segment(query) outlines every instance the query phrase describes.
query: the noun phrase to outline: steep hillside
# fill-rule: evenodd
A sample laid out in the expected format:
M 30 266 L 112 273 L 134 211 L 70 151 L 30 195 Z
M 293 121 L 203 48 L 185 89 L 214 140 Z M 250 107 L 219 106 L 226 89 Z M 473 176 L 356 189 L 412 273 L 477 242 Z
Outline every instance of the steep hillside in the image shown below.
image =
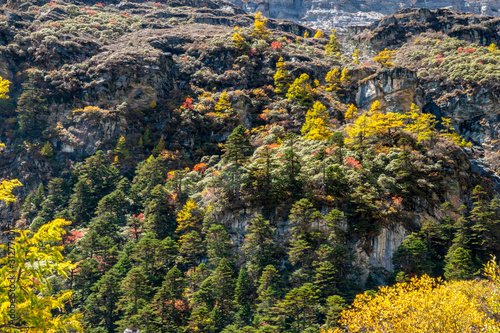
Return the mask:
M 71 287 L 76 293 L 69 310 L 82 313 L 86 332 L 121 332 L 134 327 L 146 332 L 311 332 L 337 327 L 338 314 L 360 292 L 425 274 L 453 279 L 470 279 L 491 256 L 500 254 L 500 230 L 498 128 L 500 61 L 498 19 L 443 10 L 403 10 L 371 26 L 351 29 L 342 46 L 334 36 L 288 21 L 249 15 L 228 2 L 208 0 L 128 1 L 32 1 L 12 1 L 0 10 L 0 77 L 10 82 L 8 99 L 0 98 L 0 142 L 5 144 L 0 161 L 2 179 L 18 178 L 24 185 L 16 189 L 17 203 L 1 207 L 1 216 L 34 233 L 56 217 L 72 222 L 61 242 L 66 257 L 78 264 L 67 279 L 53 277 L 54 294 Z

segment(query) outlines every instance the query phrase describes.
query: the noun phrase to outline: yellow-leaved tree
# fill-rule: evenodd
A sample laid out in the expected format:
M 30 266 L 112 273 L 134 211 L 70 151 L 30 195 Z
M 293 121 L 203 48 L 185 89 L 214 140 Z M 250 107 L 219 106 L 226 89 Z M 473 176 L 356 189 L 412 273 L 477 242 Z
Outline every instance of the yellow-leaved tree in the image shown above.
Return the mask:
M 431 140 L 436 134 L 435 127 L 437 123 L 436 117 L 434 115 L 427 113 L 422 113 L 416 104 L 412 104 L 409 112 L 405 116 L 405 130 L 406 130 L 416 135 L 418 144 L 425 140 Z
M 488 280 L 451 281 L 447 282 L 425 276 L 412 278 L 409 282 L 399 283 L 391 287 L 380 287 L 376 294 L 368 292 L 357 296 L 350 309 L 343 311 L 339 323 L 342 328 L 331 328 L 321 333 L 363 332 L 420 333 L 479 332 L 500 332 L 498 317 L 500 313 L 500 297 L 498 292 L 500 287 L 500 270 L 494 258 L 485 267 L 484 272 Z
M 68 278 L 68 272 L 76 268 L 77 265 L 65 260 L 61 253 L 63 247 L 52 245 L 56 242 L 60 242 L 65 231 L 63 227 L 72 223 L 61 219 L 57 219 L 44 225 L 34 234 L 27 230 L 11 230 L 9 234 L 9 244 L 0 246 L 8 254 L 0 259 L 0 331 L 5 333 L 30 332 L 42 333 L 49 332 L 83 332 L 80 320 L 81 314 L 69 314 L 65 313 L 66 304 L 71 302 L 73 291 L 67 290 L 53 296 L 49 279 L 57 275 L 63 278 Z
M 381 105 L 379 101 L 375 101 L 368 112 L 365 112 L 354 121 L 354 123 L 347 127 L 345 130 L 349 137 L 346 141 L 351 143 L 356 142 L 361 145 L 362 145 L 365 139 L 379 133 L 380 129 L 380 121 L 382 117 L 381 109 Z
M 498 52 L 499 48 L 493 43 L 488 47 L 488 49 L 490 52 L 491 53 L 496 54 Z
M 351 104 L 346 111 L 345 116 L 344 116 L 346 121 L 349 121 L 357 117 L 358 114 L 357 113 L 358 109 L 353 105 L 355 104 Z
M 234 33 L 231 39 L 237 48 L 241 50 L 245 48 L 246 43 L 245 39 L 241 36 L 241 33 L 242 29 L 237 26 L 234 29 Z
M 451 124 L 451 118 L 442 118 L 441 125 L 444 127 L 442 128 L 440 136 L 449 139 L 459 146 L 464 147 L 472 147 L 472 143 L 465 141 L 455 130 Z
M 344 68 L 341 73 L 340 82 L 343 86 L 346 86 L 350 84 L 351 75 L 350 77 L 348 70 L 345 68 Z
M 337 32 L 334 28 L 333 30 L 332 28 L 329 42 L 326 46 L 325 44 L 325 53 L 327 54 L 331 54 L 336 53 L 340 51 L 341 47 L 340 43 L 338 41 L 337 36 Z
M 359 57 L 360 53 L 358 49 L 356 48 L 352 54 L 353 60 L 354 63 L 359 65 L 360 64 L 360 60 Z
M 15 198 L 13 194 L 12 193 L 13 189 L 22 185 L 19 180 L 15 179 L 11 179 L 13 180 L 3 180 L 0 184 L 0 201 L 6 202 L 4 203 L 8 205 L 13 202 L 15 202 Z M 1 143 L 0 144 L 0 151 L 4 149 L 5 148 L 5 144 Z
M 378 56 L 373 58 L 373 60 L 382 66 L 382 67 L 387 68 L 394 66 L 394 63 L 391 62 L 394 58 L 396 52 L 385 48 L 384 50 L 380 52 Z
M 313 37 L 314 38 L 324 38 L 324 35 L 322 31 L 320 30 L 318 30 Z
M 233 111 L 233 108 L 231 107 L 231 103 L 229 99 L 229 97 L 226 91 L 223 91 L 216 105 L 215 106 L 215 111 L 220 112 L 229 112 Z
M 309 109 L 306 115 L 306 119 L 304 124 L 301 130 L 301 132 L 305 139 L 316 140 L 326 140 L 334 134 L 328 129 L 329 119 L 329 115 L 327 111 L 325 106 L 320 102 L 316 101 L 311 109 Z
M 266 27 L 267 22 L 267 18 L 263 17 L 262 13 L 260 11 L 255 15 L 254 28 L 254 29 L 252 33 L 252 36 L 257 38 L 260 39 L 266 40 L 270 37 L 270 32 Z
M 191 199 L 183 206 L 182 210 L 178 212 L 177 219 L 177 228 L 175 232 L 181 235 L 180 239 L 181 243 L 184 237 L 184 236 L 188 234 L 190 231 L 197 230 L 201 227 L 200 222 L 202 221 L 204 214 L 203 210 L 197 205 L 193 199 Z
M 306 106 L 310 106 L 313 101 L 312 91 L 313 92 L 310 82 L 310 78 L 308 74 L 302 73 L 300 77 L 296 79 L 290 86 L 287 92 L 286 96 L 289 101 L 296 100 L 302 105 Z
M 330 71 L 327 73 L 325 78 L 326 86 L 325 90 L 331 92 L 336 93 L 338 90 L 340 82 L 340 72 L 338 68 L 334 68 L 334 69 Z
M 7 99 L 10 97 L 6 95 L 9 91 L 10 81 L 6 80 L 8 79 L 3 79 L 0 75 L 0 99 Z
M 17 179 L 14 179 L 10 180 L 5 180 L 0 183 L 0 200 L 8 204 L 15 201 L 15 198 L 13 194 L 12 195 L 12 190 L 16 187 L 22 186 L 22 185 Z

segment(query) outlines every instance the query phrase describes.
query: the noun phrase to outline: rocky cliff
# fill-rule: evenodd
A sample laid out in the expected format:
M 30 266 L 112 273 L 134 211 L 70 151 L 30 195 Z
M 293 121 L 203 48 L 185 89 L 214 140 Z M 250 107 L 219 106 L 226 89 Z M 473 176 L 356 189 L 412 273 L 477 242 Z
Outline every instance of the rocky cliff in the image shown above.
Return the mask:
M 367 0 L 356 0 L 338 1 L 316 0 L 303 1 L 295 0 L 260 0 L 254 1 L 230 0 L 235 4 L 249 12 L 261 11 L 265 15 L 274 18 L 290 19 L 313 27 L 327 30 L 333 28 L 344 30 L 349 26 L 370 24 L 386 15 L 390 15 L 399 10 L 406 7 L 435 9 L 440 8 L 447 8 L 459 12 L 469 12 L 483 15 L 500 16 L 500 2 L 492 0 L 442 0 L 438 1 L 422 0 L 387 0 L 383 1 Z

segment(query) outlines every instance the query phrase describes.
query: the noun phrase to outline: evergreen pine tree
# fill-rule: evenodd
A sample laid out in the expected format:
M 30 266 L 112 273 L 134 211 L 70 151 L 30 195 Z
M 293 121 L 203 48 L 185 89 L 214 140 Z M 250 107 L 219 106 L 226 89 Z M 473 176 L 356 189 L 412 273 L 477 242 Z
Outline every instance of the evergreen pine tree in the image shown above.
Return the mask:
M 209 261 L 212 267 L 217 267 L 222 259 L 231 257 L 231 241 L 229 236 L 227 232 L 223 226 L 218 224 L 213 224 L 209 229 L 206 235 L 207 253 Z
M 238 200 L 239 198 L 240 188 L 242 184 L 241 180 L 241 176 L 243 172 L 242 167 L 248 162 L 250 153 L 252 153 L 253 149 L 250 143 L 249 134 L 245 127 L 238 125 L 229 136 L 224 146 L 223 162 L 227 164 L 225 172 L 226 176 L 226 192 L 230 199 Z
M 115 156 L 116 156 L 121 160 L 123 160 L 129 157 L 130 155 L 126 145 L 126 140 L 124 136 L 121 136 L 114 151 Z
M 235 289 L 234 272 L 226 258 L 223 258 L 216 269 L 213 274 L 213 293 L 215 302 L 214 307 L 211 313 L 211 317 L 214 322 L 216 329 L 220 330 L 224 327 L 230 324 L 234 316 L 234 295 Z
M 26 135 L 33 137 L 38 137 L 41 135 L 41 131 L 46 128 L 46 114 L 48 109 L 46 106 L 46 100 L 40 96 L 44 96 L 43 95 L 38 88 L 34 88 L 34 82 L 30 79 L 30 83 L 23 83 L 23 92 L 18 99 L 16 111 L 18 114 L 18 120 L 21 131 Z
M 249 325 L 251 323 L 252 313 L 252 305 L 251 301 L 252 297 L 252 293 L 250 287 L 248 274 L 246 268 L 242 267 L 239 273 L 235 291 L 235 303 L 237 308 L 236 319 L 240 327 Z
M 42 204 L 45 198 L 44 193 L 44 187 L 42 183 L 40 184 L 35 192 L 28 195 L 23 205 L 22 210 L 23 214 L 22 217 L 27 219 L 30 224 L 40 211 Z
M 85 300 L 85 322 L 89 324 L 93 328 L 101 327 L 105 328 L 107 332 L 115 332 L 116 327 L 115 323 L 120 317 L 121 311 L 116 311 L 116 305 L 120 297 L 120 281 L 117 270 L 109 270 L 92 288 L 92 294 Z
M 164 140 L 163 136 L 162 136 L 157 144 L 152 151 L 152 152 L 154 155 L 158 155 L 166 149 L 166 144 Z
M 272 209 L 271 207 L 276 201 L 278 193 L 277 192 L 277 186 L 278 178 L 276 174 L 276 170 L 279 166 L 272 148 L 267 145 L 265 145 L 256 151 L 250 165 L 247 168 L 247 175 L 244 190 L 249 196 L 248 200 L 252 205 L 257 207 L 264 206 L 265 210 Z
M 282 165 L 279 172 L 282 176 L 280 180 L 281 200 L 288 201 L 292 200 L 294 201 L 302 196 L 303 184 L 301 177 L 302 162 L 297 152 L 295 145 L 298 140 L 296 133 L 289 133 L 285 138 L 283 144 L 286 149 L 282 157 Z
M 149 147 L 151 146 L 151 133 L 149 129 L 146 129 L 142 138 L 143 140 L 144 147 L 148 148 Z
M 316 291 L 313 285 L 308 282 L 299 288 L 296 288 L 287 293 L 283 301 L 280 302 L 277 306 L 278 317 L 277 319 L 285 324 L 285 327 L 296 333 L 305 332 L 306 328 L 312 325 L 315 319 L 316 315 L 315 311 L 317 303 L 317 298 Z
M 53 149 L 49 141 L 47 141 L 44 145 L 41 150 L 42 155 L 50 159 L 51 158 L 54 156 Z
M 273 265 L 269 265 L 265 267 L 259 280 L 259 286 L 257 291 L 258 299 L 257 309 L 260 316 L 263 321 L 270 321 L 272 314 L 272 310 L 279 298 L 280 294 L 278 283 L 279 277 L 278 271 Z
M 198 232 L 194 230 L 187 234 L 186 234 L 179 249 L 179 255 L 178 262 L 187 268 L 190 268 L 195 266 L 198 259 L 203 255 L 205 251 L 202 240 Z
M 243 249 L 248 258 L 249 272 L 253 281 L 257 281 L 260 277 L 261 272 L 265 267 L 274 263 L 275 242 L 274 235 L 275 228 L 272 228 L 269 221 L 264 219 L 263 215 L 259 215 L 253 219 L 252 218 L 251 224 L 247 230 L 246 235 L 245 242 Z
M 326 324 L 327 328 L 333 328 L 339 326 L 338 321 L 340 318 L 343 310 L 347 309 L 347 305 L 344 299 L 341 296 L 335 295 L 327 298 L 325 309 L 326 315 Z
M 468 280 L 473 278 L 475 271 L 471 256 L 470 255 L 470 251 L 461 247 L 454 248 L 452 247 L 446 257 L 446 265 L 444 269 L 446 279 L 451 280 Z
M 121 283 L 120 289 L 122 296 L 117 304 L 117 309 L 124 311 L 124 315 L 122 319 L 116 323 L 121 331 L 130 326 L 135 326 L 134 316 L 138 315 L 141 309 L 149 302 L 150 296 L 152 290 L 147 277 L 142 268 L 136 267 L 131 269 Z
M 162 285 L 158 290 L 154 297 L 152 302 L 154 313 L 157 318 L 159 328 L 159 332 L 177 332 L 180 328 L 186 324 L 186 320 L 188 313 L 188 303 L 184 296 L 184 291 L 186 287 L 186 282 L 181 271 L 176 266 L 168 272 Z

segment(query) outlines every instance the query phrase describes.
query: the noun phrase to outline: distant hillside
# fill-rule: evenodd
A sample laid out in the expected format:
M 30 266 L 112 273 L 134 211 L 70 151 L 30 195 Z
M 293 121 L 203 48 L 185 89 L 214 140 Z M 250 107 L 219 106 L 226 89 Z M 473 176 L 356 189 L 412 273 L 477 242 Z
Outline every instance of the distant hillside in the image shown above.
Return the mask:
M 500 2 L 493 0 L 387 0 L 383 1 L 373 0 L 346 0 L 342 1 L 316 0 L 309 1 L 287 0 L 229 0 L 233 3 L 249 12 L 256 12 L 260 11 L 265 15 L 272 18 L 288 19 L 317 28 L 328 29 L 333 27 L 342 31 L 348 26 L 369 24 L 381 18 L 385 15 L 390 15 L 401 9 L 406 7 L 436 9 L 441 8 L 447 8 L 459 12 L 469 12 L 483 15 L 500 16 Z

